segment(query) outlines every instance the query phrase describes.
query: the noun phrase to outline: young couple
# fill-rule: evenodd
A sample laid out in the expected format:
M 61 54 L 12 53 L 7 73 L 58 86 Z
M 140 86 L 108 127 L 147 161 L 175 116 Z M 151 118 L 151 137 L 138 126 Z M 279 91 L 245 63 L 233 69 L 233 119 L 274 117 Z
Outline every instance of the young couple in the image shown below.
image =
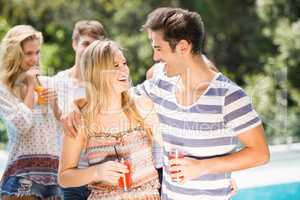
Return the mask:
M 65 187 L 76 187 L 88 184 L 92 191 L 88 199 L 229 199 L 231 188 L 231 172 L 263 164 L 269 161 L 269 151 L 264 137 L 264 133 L 261 121 L 252 106 L 250 99 L 240 87 L 235 84 L 222 74 L 214 71 L 201 55 L 204 35 L 204 26 L 199 14 L 178 8 L 158 8 L 149 15 L 144 27 L 148 34 L 154 51 L 153 59 L 164 66 L 165 75 L 156 76 L 140 85 L 129 90 L 129 70 L 122 52 L 116 43 L 112 41 L 95 41 L 86 49 L 81 59 L 80 67 L 85 84 L 86 98 L 78 102 L 79 112 L 71 114 L 65 121 L 66 132 L 73 133 L 75 137 L 64 135 L 64 139 L 59 171 L 59 183 Z M 160 133 L 162 134 L 163 156 L 163 171 L 162 192 L 161 197 L 157 190 L 159 186 L 156 172 L 152 161 L 151 144 L 160 142 Z M 86 153 L 89 163 L 89 167 L 82 169 L 77 168 L 82 150 Z M 118 184 L 125 185 L 123 178 L 125 173 L 130 173 L 130 189 L 124 192 Z M 173 159 L 169 159 L 169 154 L 175 149 L 179 156 Z M 244 145 L 243 149 L 236 151 L 237 141 Z M 130 168 L 121 160 L 130 161 Z M 141 94 L 137 97 L 134 93 Z

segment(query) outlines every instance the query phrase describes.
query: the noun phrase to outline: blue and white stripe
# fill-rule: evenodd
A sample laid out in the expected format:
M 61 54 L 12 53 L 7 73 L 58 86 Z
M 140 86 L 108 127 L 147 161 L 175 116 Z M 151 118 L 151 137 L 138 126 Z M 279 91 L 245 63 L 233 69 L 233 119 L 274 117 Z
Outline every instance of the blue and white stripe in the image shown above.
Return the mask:
M 156 109 L 160 122 L 160 127 L 164 143 L 164 155 L 162 155 L 165 168 L 168 162 L 167 152 L 171 149 L 176 148 L 186 156 L 201 159 L 207 157 L 213 157 L 232 153 L 235 149 L 237 145 L 237 135 L 257 126 L 262 123 L 252 106 L 250 99 L 241 88 L 219 72 L 210 83 L 208 88 L 192 106 L 183 106 L 178 104 L 175 95 L 176 81 L 172 80 L 165 76 L 154 77 L 152 80 L 148 80 L 134 89 L 139 93 L 145 94 L 151 98 L 155 104 Z M 165 169 L 162 190 L 162 199 L 167 200 L 192 199 L 220 199 L 224 200 L 229 198 L 231 179 L 231 173 L 209 174 L 190 181 L 184 184 L 179 184 L 172 182 Z

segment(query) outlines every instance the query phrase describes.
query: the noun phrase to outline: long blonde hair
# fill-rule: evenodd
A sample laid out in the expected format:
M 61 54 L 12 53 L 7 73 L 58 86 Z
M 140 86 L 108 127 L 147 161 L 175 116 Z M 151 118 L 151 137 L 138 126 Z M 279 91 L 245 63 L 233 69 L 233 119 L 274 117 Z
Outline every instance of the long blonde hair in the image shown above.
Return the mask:
M 87 127 L 86 132 L 91 133 L 93 129 L 93 123 L 96 123 L 97 116 L 102 109 L 108 104 L 108 96 L 110 88 L 109 86 L 110 82 L 109 78 L 106 72 L 114 69 L 114 55 L 119 51 L 121 51 L 120 47 L 114 42 L 109 40 L 103 41 L 96 40 L 85 51 L 82 57 L 80 65 L 81 70 L 83 79 L 85 81 L 86 95 L 87 102 L 82 112 L 85 122 L 85 126 Z M 145 127 L 144 120 L 139 113 L 135 104 L 133 100 L 130 96 L 128 91 L 124 91 L 121 95 L 122 95 L 122 109 L 125 114 L 129 120 L 130 124 L 135 123 L 142 125 L 146 130 L 149 137 L 151 137 L 151 131 Z
M 24 57 L 24 53 L 22 47 L 26 41 L 33 40 L 38 40 L 42 45 L 43 38 L 41 32 L 36 31 L 32 26 L 28 25 L 17 25 L 10 29 L 5 35 L 1 42 L 0 49 L 0 78 L 3 83 L 8 89 L 11 93 L 15 95 L 16 97 L 21 98 L 20 90 L 17 85 L 17 81 L 19 77 L 24 71 L 21 66 Z

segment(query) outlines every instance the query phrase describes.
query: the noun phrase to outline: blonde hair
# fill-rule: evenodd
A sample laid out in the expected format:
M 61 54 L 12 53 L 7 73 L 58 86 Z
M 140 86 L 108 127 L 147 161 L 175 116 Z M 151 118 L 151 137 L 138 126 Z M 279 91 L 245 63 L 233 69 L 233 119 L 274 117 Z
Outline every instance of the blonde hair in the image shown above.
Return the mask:
M 17 81 L 19 77 L 24 71 L 21 66 L 24 58 L 24 53 L 22 47 L 26 41 L 33 40 L 38 40 L 42 45 L 43 38 L 41 32 L 36 31 L 32 26 L 28 25 L 17 25 L 12 28 L 7 32 L 2 40 L 0 48 L 0 77 L 3 83 L 8 89 L 12 94 L 21 99 L 20 90 L 17 85 Z
M 97 115 L 103 108 L 107 106 L 108 102 L 109 87 L 110 81 L 107 73 L 106 72 L 114 69 L 114 56 L 116 53 L 121 51 L 120 47 L 114 42 L 109 40 L 104 41 L 96 40 L 86 49 L 82 57 L 80 65 L 82 76 L 86 84 L 85 86 L 86 90 L 86 96 L 87 102 L 82 111 L 85 122 L 86 130 L 88 134 L 93 132 L 92 127 L 94 122 L 96 124 Z M 128 91 L 124 91 L 121 95 L 122 95 L 122 109 L 129 121 L 131 127 L 132 123 L 140 124 L 141 126 L 145 128 L 150 139 L 152 135 L 150 129 L 145 127 L 144 120 L 138 111 L 134 101 L 130 96 Z

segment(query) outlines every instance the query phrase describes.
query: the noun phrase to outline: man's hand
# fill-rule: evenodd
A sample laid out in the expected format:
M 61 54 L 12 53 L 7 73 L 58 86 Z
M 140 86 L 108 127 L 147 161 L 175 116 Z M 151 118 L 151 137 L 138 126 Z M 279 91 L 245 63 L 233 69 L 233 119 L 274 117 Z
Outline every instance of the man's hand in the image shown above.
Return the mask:
M 169 173 L 173 181 L 176 181 L 180 183 L 184 183 L 188 181 L 199 177 L 208 173 L 208 171 L 205 167 L 205 160 L 198 160 L 186 157 L 185 158 L 181 158 L 173 159 L 169 160 Z
M 75 109 L 70 113 L 61 117 L 61 124 L 63 128 L 64 134 L 65 134 L 72 137 L 76 137 L 77 135 L 78 128 L 79 126 L 83 126 L 83 119 L 79 109 Z

